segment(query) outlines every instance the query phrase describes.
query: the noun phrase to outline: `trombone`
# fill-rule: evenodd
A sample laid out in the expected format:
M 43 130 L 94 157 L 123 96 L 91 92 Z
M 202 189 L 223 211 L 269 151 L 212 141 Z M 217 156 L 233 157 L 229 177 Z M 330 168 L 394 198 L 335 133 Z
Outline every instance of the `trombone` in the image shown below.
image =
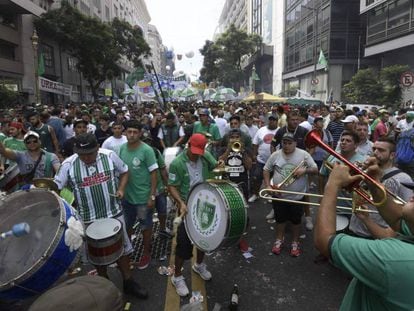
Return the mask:
M 293 194 L 306 196 L 310 197 L 321 198 L 324 196 L 323 195 L 317 194 L 305 193 L 285 190 L 275 189 L 263 189 L 258 193 L 261 198 L 273 201 L 277 201 L 293 203 L 307 205 L 316 206 L 320 206 L 320 203 L 294 200 L 288 199 L 283 198 L 273 197 L 273 194 Z M 356 204 L 357 200 L 355 198 L 345 197 L 338 197 L 339 200 L 352 201 L 353 203 L 352 207 L 340 206 L 335 207 L 341 210 L 351 211 L 352 213 L 356 212 L 375 213 L 379 213 L 376 210 L 364 209 Z
M 370 204 L 378 207 L 382 205 L 386 202 L 387 198 L 387 194 L 393 197 L 397 202 L 401 204 L 407 203 L 397 195 L 393 193 L 367 174 L 361 169 L 331 148 L 331 147 L 322 141 L 321 137 L 321 133 L 317 130 L 312 130 L 306 135 L 305 139 L 305 143 L 306 147 L 311 148 L 315 146 L 318 146 L 323 149 L 336 158 L 341 161 L 351 169 L 351 174 L 360 175 L 362 176 L 364 182 L 368 182 L 372 184 L 378 188 L 382 193 L 382 197 L 379 202 L 375 202 L 370 195 L 366 191 L 362 189 L 361 184 L 362 181 L 360 181 L 350 184 L 346 189 L 351 192 L 355 192 L 362 198 Z
M 288 186 L 295 182 L 297 178 L 297 176 L 295 176 L 295 173 L 301 168 L 305 166 L 305 160 L 302 160 L 298 165 L 298 166 L 291 171 L 285 178 L 284 180 L 283 180 L 274 187 L 278 189 L 281 188 L 283 186 L 287 187 Z

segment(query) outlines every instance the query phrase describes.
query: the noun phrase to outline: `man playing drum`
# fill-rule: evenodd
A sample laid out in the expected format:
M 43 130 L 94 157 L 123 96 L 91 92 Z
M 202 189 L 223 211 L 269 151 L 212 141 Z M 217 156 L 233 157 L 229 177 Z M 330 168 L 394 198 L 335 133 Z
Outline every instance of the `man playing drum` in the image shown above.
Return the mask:
M 56 175 L 54 180 L 60 190 L 67 186 L 71 187 L 74 194 L 79 213 L 86 226 L 90 225 L 96 220 L 101 219 L 114 218 L 122 223 L 124 252 L 117 262 L 123 276 L 124 282 L 124 293 L 135 296 L 138 298 L 146 299 L 148 296 L 148 292 L 132 279 L 129 263 L 129 256 L 132 252 L 132 247 L 126 231 L 123 213 L 118 200 L 123 198 L 125 189 L 128 179 L 128 167 L 113 151 L 100 149 L 94 134 L 86 133 L 78 136 L 74 146 L 74 150 L 75 154 L 64 160 L 60 169 Z M 106 265 L 96 266 L 99 275 L 108 278 Z M 119 184 L 117 182 L 119 175 Z
M 270 182 L 270 173 L 273 172 L 273 184 L 276 185 L 282 182 L 288 175 L 293 174 L 290 180 L 287 180 L 285 184 L 281 186 L 283 190 L 294 191 L 301 194 L 285 194 L 279 195 L 284 199 L 299 201 L 304 199 L 304 194 L 307 192 L 308 182 L 305 174 L 315 174 L 318 172 L 316 164 L 309 153 L 296 147 L 296 141 L 292 133 L 287 132 L 283 136 L 281 142 L 282 148 L 272 154 L 267 161 L 263 169 L 263 175 L 266 188 L 272 189 Z M 287 220 L 292 222 L 292 239 L 290 255 L 297 258 L 301 253 L 299 245 L 299 240 L 301 224 L 301 220 L 304 210 L 303 205 L 298 203 L 282 202 L 273 202 L 273 207 L 277 222 L 276 233 L 276 240 L 272 248 L 272 252 L 277 255 L 280 255 L 284 242 L 285 229 Z
M 213 157 L 209 152 L 204 150 L 207 143 L 206 137 L 202 134 L 196 133 L 191 136 L 188 143 L 188 148 L 183 151 L 171 164 L 169 170 L 169 190 L 171 195 L 179 207 L 180 216 L 187 213 L 187 204 L 186 200 L 191 188 L 198 183 L 203 182 L 209 177 L 210 173 L 217 163 Z M 180 223 L 177 232 L 177 242 L 175 260 L 175 272 L 171 279 L 172 283 L 175 287 L 178 295 L 185 296 L 189 294 L 189 290 L 187 286 L 181 270 L 185 260 L 191 259 L 193 247 L 185 229 L 184 223 Z M 192 268 L 203 280 L 209 280 L 213 277 L 203 262 L 204 252 L 197 248 L 197 259 Z

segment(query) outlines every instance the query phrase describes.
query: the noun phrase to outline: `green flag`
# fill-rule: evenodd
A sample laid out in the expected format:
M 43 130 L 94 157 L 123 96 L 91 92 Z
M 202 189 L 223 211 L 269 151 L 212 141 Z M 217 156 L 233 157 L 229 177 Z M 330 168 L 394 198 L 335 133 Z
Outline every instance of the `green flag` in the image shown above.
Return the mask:
M 256 80 L 256 81 L 260 80 L 260 79 L 257 73 L 255 72 L 257 71 L 252 71 L 252 75 L 251 76 L 252 80 Z
M 328 62 L 324 55 L 323 51 L 321 49 L 320 51 L 320 56 L 319 54 L 318 64 L 325 66 L 325 70 L 329 69 L 328 68 Z
M 43 75 L 44 75 L 45 71 L 45 67 L 43 53 L 40 53 L 38 59 L 39 57 L 38 62 L 38 75 L 39 77 Z

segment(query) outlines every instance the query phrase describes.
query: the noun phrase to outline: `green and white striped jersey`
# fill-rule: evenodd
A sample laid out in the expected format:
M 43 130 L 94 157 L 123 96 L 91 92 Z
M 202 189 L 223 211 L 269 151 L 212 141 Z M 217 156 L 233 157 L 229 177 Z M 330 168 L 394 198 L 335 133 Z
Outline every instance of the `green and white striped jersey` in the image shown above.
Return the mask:
M 99 219 L 113 217 L 121 213 L 122 207 L 115 196 L 118 185 L 118 176 L 128 171 L 128 166 L 112 151 L 103 149 L 99 149 L 95 164 L 87 165 L 81 161 L 77 154 L 75 154 L 64 160 L 54 179 L 60 190 L 66 186 L 72 189 L 77 203 L 78 210 L 84 222 L 90 222 Z

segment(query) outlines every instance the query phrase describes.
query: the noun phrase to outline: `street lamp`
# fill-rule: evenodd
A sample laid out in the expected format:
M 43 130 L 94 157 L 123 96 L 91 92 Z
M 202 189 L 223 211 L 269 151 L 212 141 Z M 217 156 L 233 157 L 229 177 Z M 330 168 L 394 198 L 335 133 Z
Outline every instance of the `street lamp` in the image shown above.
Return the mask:
M 34 63 L 35 83 L 35 98 L 36 104 L 39 104 L 40 99 L 39 92 L 38 73 L 38 53 L 39 37 L 38 37 L 36 29 L 34 29 L 31 37 L 32 45 L 34 52 Z

